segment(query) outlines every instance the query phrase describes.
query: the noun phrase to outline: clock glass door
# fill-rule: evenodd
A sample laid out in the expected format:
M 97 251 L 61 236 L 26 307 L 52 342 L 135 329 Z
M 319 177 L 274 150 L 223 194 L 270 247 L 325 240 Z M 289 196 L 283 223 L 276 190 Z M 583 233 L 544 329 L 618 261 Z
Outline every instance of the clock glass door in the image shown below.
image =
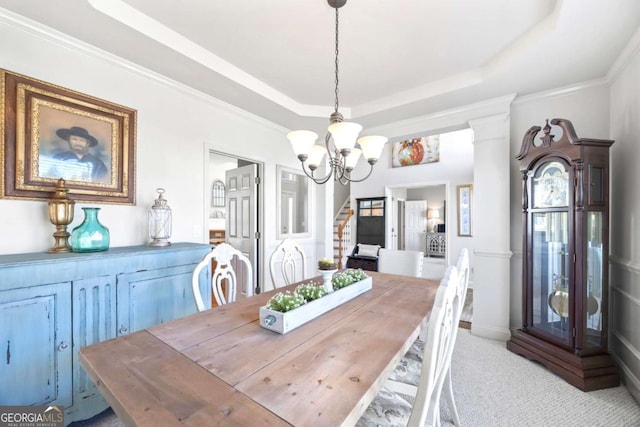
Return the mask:
M 603 212 L 589 212 L 587 215 L 587 228 L 586 251 L 587 257 L 586 298 L 586 315 L 584 319 L 585 325 L 586 337 L 585 348 L 598 348 L 602 346 L 603 342 L 602 332 L 603 330 L 603 324 L 602 303 L 604 278 L 603 273 L 603 241 L 602 237 L 603 225 Z
M 529 302 L 531 325 L 534 330 L 564 345 L 571 346 L 572 330 L 573 326 L 569 320 L 572 308 L 573 296 L 569 286 L 572 271 L 570 263 L 569 225 L 570 225 L 568 188 L 569 174 L 566 166 L 561 161 L 552 161 L 541 164 L 535 171 L 532 181 L 533 206 L 531 210 L 532 242 L 531 296 Z

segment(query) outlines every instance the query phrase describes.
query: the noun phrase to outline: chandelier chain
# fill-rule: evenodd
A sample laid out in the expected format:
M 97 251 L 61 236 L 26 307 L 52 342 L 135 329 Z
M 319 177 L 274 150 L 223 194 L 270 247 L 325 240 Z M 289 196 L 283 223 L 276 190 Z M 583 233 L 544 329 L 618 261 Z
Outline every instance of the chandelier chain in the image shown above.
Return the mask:
M 325 153 L 314 154 L 311 164 L 310 152 L 322 148 L 314 145 L 318 135 L 309 131 L 294 131 L 287 134 L 296 152 L 296 147 L 305 149 L 299 151 L 297 155 L 302 165 L 302 169 L 305 175 L 318 184 L 324 184 L 332 178 L 343 185 L 353 182 L 362 182 L 371 175 L 374 165 L 380 156 L 375 150 L 381 151 L 383 145 L 387 140 L 386 138 L 373 136 L 374 142 L 370 138 L 367 142 L 371 156 L 366 158 L 370 171 L 360 179 L 353 179 L 350 174 L 354 168 L 358 158 L 365 147 L 358 139 L 362 147 L 356 152 L 354 148 L 356 141 L 348 141 L 351 137 L 350 132 L 355 132 L 352 138 L 357 138 L 357 135 L 362 128 L 358 123 L 344 122 L 344 117 L 339 111 L 339 10 L 348 0 L 327 0 L 328 4 L 335 9 L 335 88 L 334 92 L 335 96 L 334 110 L 329 119 L 330 125 L 324 139 L 327 161 L 326 167 L 330 170 L 322 177 L 314 175 Z M 340 150 L 336 145 L 332 135 L 333 131 L 341 132 L 342 144 Z
M 339 52 L 339 10 L 337 7 L 335 10 L 335 112 L 338 113 L 339 105 L 338 93 L 339 75 L 339 62 L 338 58 Z

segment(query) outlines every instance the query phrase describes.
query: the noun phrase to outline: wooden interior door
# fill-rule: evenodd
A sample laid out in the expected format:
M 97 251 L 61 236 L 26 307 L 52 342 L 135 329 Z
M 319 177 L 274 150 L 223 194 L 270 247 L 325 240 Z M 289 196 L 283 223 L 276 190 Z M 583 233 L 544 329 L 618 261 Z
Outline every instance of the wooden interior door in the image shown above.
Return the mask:
M 227 213 L 226 218 L 226 241 L 245 255 L 252 263 L 253 287 L 257 287 L 258 262 L 256 262 L 258 255 L 257 217 L 256 209 L 257 185 L 256 179 L 257 173 L 257 164 L 249 165 L 225 171 L 225 180 L 227 185 L 226 198 Z M 239 295 L 250 296 L 254 294 L 253 288 L 247 289 L 247 279 L 243 277 L 244 271 L 242 267 L 234 265 L 233 268 L 237 275 Z

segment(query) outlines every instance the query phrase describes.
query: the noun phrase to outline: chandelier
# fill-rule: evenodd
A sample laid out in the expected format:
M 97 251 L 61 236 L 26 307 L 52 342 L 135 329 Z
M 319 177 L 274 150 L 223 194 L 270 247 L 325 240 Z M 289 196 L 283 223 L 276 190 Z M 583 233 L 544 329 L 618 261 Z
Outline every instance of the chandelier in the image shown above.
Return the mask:
M 343 121 L 343 115 L 338 111 L 339 107 L 338 89 L 339 77 L 338 57 L 339 51 L 339 8 L 345 5 L 346 0 L 327 0 L 330 6 L 335 8 L 335 96 L 334 112 L 330 116 L 324 147 L 315 144 L 318 136 L 315 132 L 304 130 L 298 130 L 287 133 L 287 137 L 291 143 L 295 154 L 301 162 L 304 173 L 317 184 L 324 184 L 333 176 L 335 181 L 345 186 L 349 182 L 361 182 L 370 176 L 374 165 L 381 155 L 384 145 L 388 139 L 382 136 L 364 136 L 358 139 L 358 135 L 362 129 L 361 124 Z M 368 174 L 362 178 L 358 179 L 351 178 L 351 173 L 355 167 L 361 155 L 366 159 L 370 166 Z M 321 162 L 326 152 L 330 169 L 324 177 L 316 177 L 315 172 Z M 360 148 L 355 148 L 356 138 Z

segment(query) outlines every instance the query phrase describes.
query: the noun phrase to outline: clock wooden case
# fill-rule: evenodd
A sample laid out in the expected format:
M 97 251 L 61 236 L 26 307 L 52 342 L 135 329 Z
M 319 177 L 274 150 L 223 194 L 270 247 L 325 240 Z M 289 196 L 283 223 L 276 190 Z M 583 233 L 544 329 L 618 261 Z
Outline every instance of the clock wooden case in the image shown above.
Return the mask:
M 617 386 L 619 382 L 616 366 L 607 351 L 608 316 L 609 192 L 609 152 L 614 140 L 578 138 L 571 122 L 564 119 L 554 119 L 543 127 L 543 136 L 535 139 L 542 127 L 533 126 L 525 134 L 520 152 L 517 156 L 522 174 L 523 250 L 523 324 L 521 329 L 513 330 L 507 349 L 541 363 L 573 385 L 585 391 Z M 563 132 L 559 138 L 551 134 L 552 129 Z

